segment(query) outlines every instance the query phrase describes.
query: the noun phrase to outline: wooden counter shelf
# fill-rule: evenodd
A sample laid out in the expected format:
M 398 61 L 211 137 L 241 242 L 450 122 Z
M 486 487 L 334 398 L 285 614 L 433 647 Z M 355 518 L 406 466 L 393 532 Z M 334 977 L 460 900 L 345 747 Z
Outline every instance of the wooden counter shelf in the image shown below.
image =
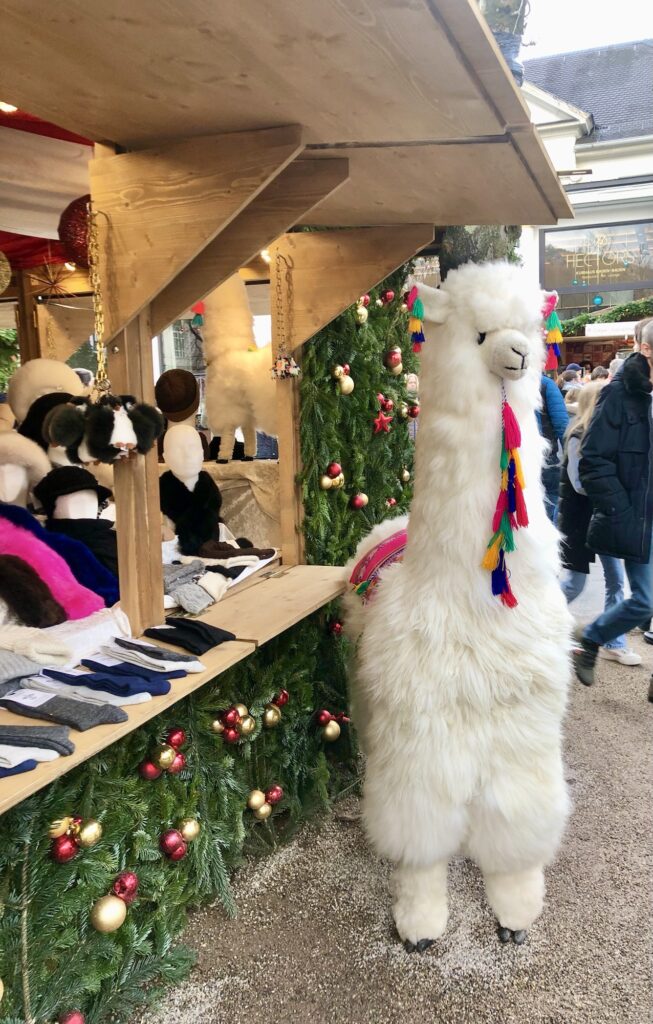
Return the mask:
M 300 565 L 288 568 L 273 566 L 266 568 L 258 580 L 252 578 L 210 608 L 200 619 L 236 633 L 237 639 L 210 650 L 201 659 L 206 666 L 205 672 L 188 675 L 185 679 L 172 681 L 170 693 L 142 704 L 127 707 L 128 721 L 117 725 L 100 726 L 82 733 L 71 728 L 70 735 L 76 747 L 72 755 L 41 764 L 33 771 L 0 780 L 0 815 L 70 770 L 119 740 L 253 653 L 256 648 L 297 623 L 343 593 L 345 584 L 342 567 Z M 44 721 L 17 716 L 8 711 L 0 710 L 0 723 L 4 725 L 45 725 Z

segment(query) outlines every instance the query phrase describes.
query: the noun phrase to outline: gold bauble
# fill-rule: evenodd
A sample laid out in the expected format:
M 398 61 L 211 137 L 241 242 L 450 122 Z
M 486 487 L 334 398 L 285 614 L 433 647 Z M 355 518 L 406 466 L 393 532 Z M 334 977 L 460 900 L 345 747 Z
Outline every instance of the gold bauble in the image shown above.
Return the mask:
M 243 718 L 249 715 L 249 709 L 242 703 L 238 703 L 233 705 L 233 707 L 237 712 L 240 717 Z
M 97 821 L 93 819 L 89 819 L 82 822 L 77 833 L 77 840 L 80 846 L 84 848 L 88 848 L 93 846 L 101 839 L 103 832 L 102 825 Z
M 329 742 L 333 742 L 337 740 L 341 733 L 341 729 L 339 723 L 333 719 L 325 725 L 322 730 L 322 735 L 325 741 Z
M 404 402 L 400 402 L 397 406 L 397 412 L 398 416 L 402 419 L 408 419 L 408 405 Z
M 355 312 L 356 319 L 359 324 L 366 324 L 369 315 L 366 307 L 362 305 L 357 305 Z
M 333 378 L 338 379 L 344 377 L 344 370 L 343 366 L 338 364 L 333 367 L 331 372 Z
M 325 490 L 330 490 L 333 486 L 333 479 L 326 474 L 321 476 L 319 483 L 320 489 Z
M 73 820 L 72 817 L 64 817 L 64 818 L 53 821 L 48 829 L 48 836 L 51 838 L 57 838 L 66 834 L 73 824 Z
M 109 894 L 98 900 L 91 909 L 90 918 L 92 926 L 101 933 L 110 933 L 118 929 L 125 921 L 127 910 L 125 902 L 114 894 Z
M 194 818 L 184 818 L 179 824 L 178 829 L 185 841 L 190 842 L 197 838 L 201 830 L 200 822 Z
M 265 820 L 271 815 L 272 811 L 272 807 L 269 803 L 265 802 L 253 812 L 256 819 L 261 820 Z
M 338 384 L 340 393 L 344 395 L 348 395 L 352 393 L 354 389 L 355 385 L 353 380 L 350 376 L 346 375 L 340 378 Z
M 212 721 L 211 726 L 212 731 L 217 734 L 220 734 L 224 732 L 224 725 L 220 719 L 216 719 Z
M 156 751 L 152 759 L 157 766 L 163 770 L 167 770 L 173 763 L 177 754 L 175 748 L 168 744 L 162 744 Z
M 361 492 L 360 491 L 359 496 L 360 503 L 362 507 L 366 507 L 367 506 L 369 502 L 369 498 L 368 497 L 365 493 Z
M 280 709 L 275 704 L 266 704 L 263 716 L 263 723 L 265 727 L 270 728 L 276 727 L 282 718 Z
M 398 376 L 403 372 L 403 365 L 404 364 L 400 363 L 390 368 L 390 371 L 393 375 Z
M 251 810 L 256 811 L 266 803 L 265 793 L 259 789 L 255 789 L 250 791 L 247 802 L 247 805 Z
M 244 737 L 252 734 L 256 727 L 256 721 L 251 715 L 247 714 L 241 720 L 236 727 L 240 735 Z
M 401 474 L 401 482 L 406 483 L 410 481 L 411 476 L 410 472 L 407 468 L 403 468 Z
M 4 992 L 4 986 L 1 978 L 0 981 L 0 1001 L 2 1000 Z
M 333 480 L 333 489 L 340 489 L 344 487 L 345 483 L 345 478 L 342 472 Z

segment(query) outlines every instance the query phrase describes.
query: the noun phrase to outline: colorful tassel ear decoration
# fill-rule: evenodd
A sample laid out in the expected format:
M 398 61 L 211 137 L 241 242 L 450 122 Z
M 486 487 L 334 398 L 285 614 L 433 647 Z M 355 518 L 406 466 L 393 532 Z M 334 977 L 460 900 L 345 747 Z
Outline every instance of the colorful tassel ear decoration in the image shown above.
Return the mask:
M 542 312 L 545 322 L 545 341 L 547 348 L 547 356 L 545 366 L 546 371 L 557 370 L 561 354 L 559 345 L 562 340 L 561 322 L 555 309 L 559 298 L 555 291 L 547 294 Z
M 515 551 L 514 530 L 528 525 L 528 515 L 523 493 L 524 481 L 519 451 L 521 443 L 521 431 L 513 411 L 507 401 L 504 390 L 502 397 L 502 448 L 500 460 L 501 484 L 492 524 L 493 534 L 488 544 L 481 566 L 492 573 L 492 593 L 499 598 L 504 606 L 514 608 L 518 603 L 511 589 L 505 558 L 506 552 Z
M 421 352 L 421 347 L 425 340 L 423 329 L 424 308 L 422 300 L 419 297 L 417 288 L 413 286 L 407 298 L 406 303 L 411 315 L 409 321 L 409 331 L 411 335 L 411 339 L 413 351 L 418 354 Z

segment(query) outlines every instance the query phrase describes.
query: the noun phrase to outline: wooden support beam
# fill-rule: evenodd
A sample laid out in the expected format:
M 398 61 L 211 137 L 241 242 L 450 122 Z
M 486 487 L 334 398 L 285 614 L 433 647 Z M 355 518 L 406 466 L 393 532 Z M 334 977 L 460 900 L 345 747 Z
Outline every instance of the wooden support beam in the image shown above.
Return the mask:
M 300 159 L 287 166 L 217 237 L 204 248 L 152 302 L 152 328 L 155 335 L 177 318 L 193 303 L 201 299 L 264 249 L 268 248 L 272 242 L 347 181 L 349 177 L 349 162 L 343 158 L 329 159 Z
M 303 563 L 305 559 L 305 547 L 303 529 L 303 503 L 300 478 L 302 464 L 299 427 L 300 423 L 300 385 L 296 377 L 276 382 L 277 426 L 279 457 L 279 485 L 282 561 L 285 566 L 291 566 Z
M 294 351 L 339 314 L 360 296 L 434 240 L 434 227 L 428 223 L 385 227 L 301 232 L 283 235 L 270 247 L 271 291 L 275 295 L 277 275 L 281 274 L 281 291 L 285 296 L 290 285 L 292 291 L 292 305 L 285 315 L 285 343 L 288 351 Z M 273 315 L 273 343 L 279 344 L 282 338 L 275 336 Z
M 152 149 L 95 159 L 90 162 L 91 192 L 95 210 L 104 215 L 98 217 L 100 276 L 102 282 L 107 342 L 116 335 L 162 291 L 303 149 L 301 127 L 293 126 L 194 138 Z
M 158 458 L 156 447 L 146 455 L 118 461 L 114 464 L 114 488 L 121 606 L 128 616 L 134 634 L 138 635 L 150 626 L 162 623 L 164 619 Z M 133 320 L 109 345 L 109 372 L 113 392 L 133 394 L 144 401 L 154 404 L 154 389 L 149 311 L 147 310 Z
M 17 270 L 15 274 L 17 289 L 17 319 L 19 350 L 21 363 L 46 354 L 42 352 L 37 320 L 36 285 L 27 270 Z

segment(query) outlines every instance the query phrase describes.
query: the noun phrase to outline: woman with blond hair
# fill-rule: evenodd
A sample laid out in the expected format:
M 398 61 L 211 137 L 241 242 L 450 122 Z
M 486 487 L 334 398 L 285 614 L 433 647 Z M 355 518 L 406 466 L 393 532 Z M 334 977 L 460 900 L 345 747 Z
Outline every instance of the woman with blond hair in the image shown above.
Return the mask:
M 580 450 L 583 438 L 591 420 L 596 402 L 603 387 L 608 383 L 605 379 L 588 383 L 579 391 L 576 415 L 567 432 L 561 478 L 558 518 L 558 527 L 563 535 L 562 554 L 563 567 L 568 571 L 562 582 L 562 588 L 568 603 L 572 602 L 584 589 L 595 554 L 587 548 L 585 541 L 592 511 L 590 502 L 580 482 L 579 470 Z M 623 599 L 624 573 L 622 561 L 610 556 L 599 554 L 603 569 L 605 585 L 605 606 L 606 610 Z M 632 667 L 641 663 L 641 657 L 628 649 L 625 638 L 622 634 L 600 649 L 600 656 Z

